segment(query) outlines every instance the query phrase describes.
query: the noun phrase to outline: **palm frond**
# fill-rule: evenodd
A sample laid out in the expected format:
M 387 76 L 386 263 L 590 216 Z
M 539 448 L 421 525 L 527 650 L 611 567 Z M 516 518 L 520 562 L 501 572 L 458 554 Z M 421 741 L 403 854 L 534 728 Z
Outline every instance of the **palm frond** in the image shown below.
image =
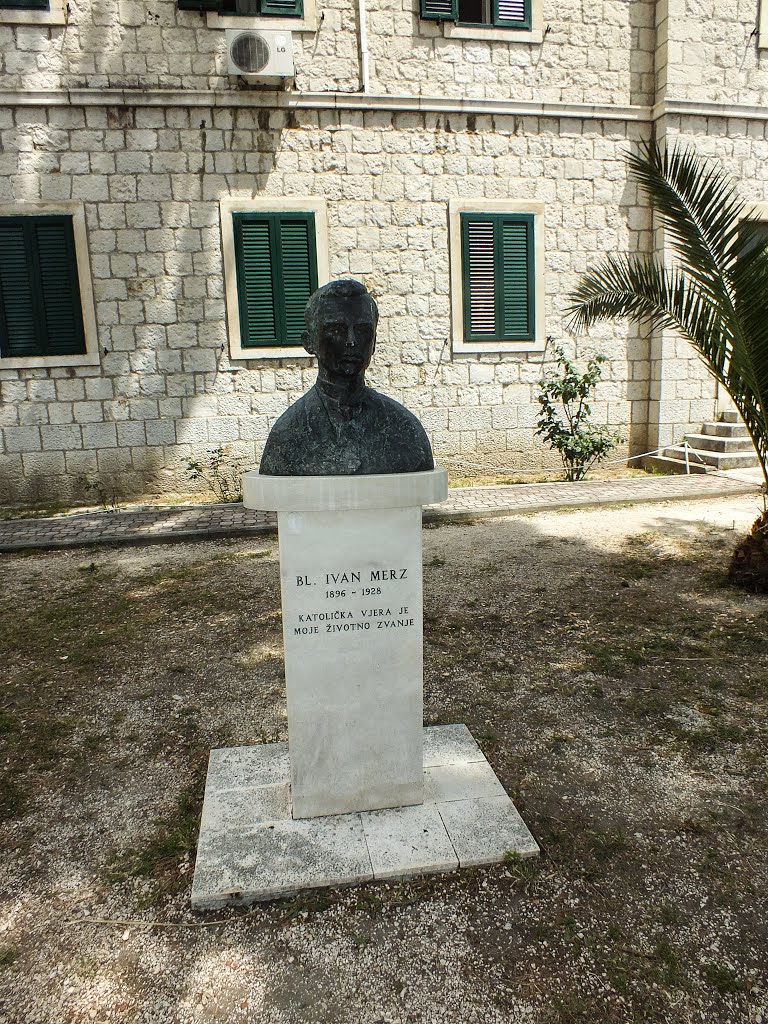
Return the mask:
M 764 304 L 760 321 L 760 304 L 750 297 L 739 305 L 750 321 L 759 320 L 759 331 L 766 334 L 766 343 L 757 354 L 746 340 L 746 325 L 735 313 L 724 318 L 721 308 L 680 268 L 668 270 L 652 259 L 644 257 L 616 257 L 610 256 L 586 273 L 571 296 L 569 328 L 579 331 L 602 319 L 631 318 L 661 330 L 673 328 L 690 341 L 710 372 L 730 394 L 743 418 L 765 470 L 768 460 L 768 317 Z M 768 261 L 754 260 L 752 279 L 760 277 L 768 290 Z
M 729 272 L 739 252 L 739 225 L 747 204 L 739 197 L 735 184 L 717 167 L 701 160 L 692 148 L 679 144 L 660 149 L 656 142 L 641 145 L 640 151 L 629 155 L 628 162 L 631 170 L 659 216 L 673 248 L 686 269 L 716 299 L 728 293 Z
M 671 270 L 646 257 L 609 257 L 586 273 L 571 296 L 569 325 L 580 331 L 598 320 L 625 317 L 647 322 L 657 329 L 674 328 L 693 344 L 710 371 L 723 385 L 741 413 L 761 461 L 762 470 L 768 487 L 768 249 L 734 183 L 716 166 L 700 159 L 692 149 L 674 144 L 663 151 L 653 142 L 628 158 L 631 170 L 660 217 L 676 260 Z
M 730 354 L 728 347 L 729 339 L 718 309 L 698 287 L 677 269 L 667 270 L 652 258 L 638 257 L 610 256 L 584 274 L 571 296 L 571 303 L 566 310 L 570 330 L 579 331 L 602 319 L 629 318 L 645 322 L 658 329 L 674 328 L 681 332 L 699 349 L 707 360 L 719 366 L 727 362 Z

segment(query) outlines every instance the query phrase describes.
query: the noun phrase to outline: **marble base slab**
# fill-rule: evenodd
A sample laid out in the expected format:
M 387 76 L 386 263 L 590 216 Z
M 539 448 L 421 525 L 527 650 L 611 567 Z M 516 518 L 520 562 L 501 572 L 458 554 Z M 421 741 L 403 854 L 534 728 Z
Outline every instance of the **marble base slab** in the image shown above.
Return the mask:
M 304 889 L 420 875 L 498 862 L 511 852 L 523 857 L 537 856 L 539 848 L 465 725 L 427 727 L 423 730 L 425 802 L 414 806 L 301 819 L 291 818 L 290 773 L 287 743 L 212 750 L 210 757 L 192 892 L 192 909 L 205 910 L 281 897 Z

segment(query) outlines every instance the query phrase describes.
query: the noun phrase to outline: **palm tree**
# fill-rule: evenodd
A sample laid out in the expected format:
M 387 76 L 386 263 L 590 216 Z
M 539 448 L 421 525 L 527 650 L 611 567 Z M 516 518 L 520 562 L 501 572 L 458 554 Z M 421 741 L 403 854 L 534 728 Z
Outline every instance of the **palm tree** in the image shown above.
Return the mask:
M 629 318 L 645 322 L 659 329 L 674 328 L 691 342 L 713 376 L 721 383 L 740 412 L 755 447 L 768 491 L 768 249 L 745 202 L 739 198 L 735 183 L 718 168 L 696 155 L 692 148 L 676 145 L 661 150 L 654 141 L 628 157 L 630 168 L 657 214 L 674 251 L 674 264 L 667 268 L 651 256 L 609 256 L 585 273 L 570 298 L 570 326 L 578 330 L 604 319 Z M 768 530 L 768 512 L 762 516 Z

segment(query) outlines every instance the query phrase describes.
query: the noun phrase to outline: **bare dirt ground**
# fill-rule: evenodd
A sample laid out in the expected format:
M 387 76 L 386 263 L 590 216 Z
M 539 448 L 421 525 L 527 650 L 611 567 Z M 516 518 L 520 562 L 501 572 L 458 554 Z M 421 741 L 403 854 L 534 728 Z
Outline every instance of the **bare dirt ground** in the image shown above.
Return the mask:
M 193 916 L 188 907 L 207 751 L 212 747 L 286 739 L 276 538 L 3 556 L 0 771 L 0 1020 L 5 1024 L 104 1022 L 319 1024 L 552 1024 L 649 1021 L 691 1024 L 768 1024 L 767 807 L 768 600 L 729 588 L 723 579 L 731 548 L 758 512 L 753 498 L 515 517 L 425 530 L 425 721 L 468 724 L 544 850 L 541 859 L 407 882 L 304 895 L 245 910 Z

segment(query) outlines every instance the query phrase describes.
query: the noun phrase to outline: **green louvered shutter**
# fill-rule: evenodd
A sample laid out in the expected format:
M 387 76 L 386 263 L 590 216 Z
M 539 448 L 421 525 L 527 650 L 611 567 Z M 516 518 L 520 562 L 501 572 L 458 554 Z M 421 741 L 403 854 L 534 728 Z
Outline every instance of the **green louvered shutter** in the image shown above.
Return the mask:
M 503 339 L 529 340 L 533 339 L 533 291 L 534 275 L 533 218 L 529 217 L 500 221 L 501 260 L 501 325 Z
M 533 340 L 535 336 L 534 313 L 534 269 L 533 215 L 479 214 L 461 214 L 464 333 L 467 341 L 514 341 Z
M 0 8 L 5 9 L 49 10 L 49 4 L 48 0 L 0 0 Z
M 277 346 L 278 342 L 277 333 L 277 314 L 274 298 L 274 257 L 269 218 L 255 220 L 246 215 L 235 214 L 234 219 L 241 334 L 241 347 Z
M 468 339 L 493 338 L 496 334 L 496 280 L 494 250 L 494 220 L 469 217 L 462 217 L 464 265 L 464 286 L 465 332 Z
M 284 309 L 285 345 L 300 345 L 302 334 L 305 328 L 304 311 L 307 301 L 317 286 L 316 252 L 313 217 L 300 216 L 300 218 L 280 219 L 280 239 Z
M 420 0 L 421 7 L 420 12 L 423 19 L 443 21 L 458 21 L 458 0 Z
M 200 11 L 207 11 L 218 12 L 221 8 L 221 0 L 177 0 L 179 10 Z
M 301 18 L 304 12 L 302 0 L 261 0 L 261 14 L 266 15 Z
M 49 216 L 0 219 L 0 356 L 11 357 L 84 354 L 86 350 L 71 216 Z
M 86 352 L 79 284 L 71 217 L 38 217 L 30 227 L 35 240 L 42 295 L 42 315 L 47 342 L 46 355 L 80 354 Z
M 313 213 L 261 214 L 238 213 L 233 215 L 242 348 L 300 346 L 304 322 L 303 315 L 306 302 L 317 286 L 316 248 Z
M 33 270 L 24 235 L 24 226 L 19 220 L 1 219 L 0 224 L 0 302 L 2 315 L 0 319 L 0 355 L 7 357 L 20 357 L 40 355 L 38 333 L 35 322 L 35 306 L 33 296 Z
M 492 0 L 493 8 L 493 24 L 502 27 L 516 28 L 522 30 L 528 30 L 531 26 L 530 0 Z

